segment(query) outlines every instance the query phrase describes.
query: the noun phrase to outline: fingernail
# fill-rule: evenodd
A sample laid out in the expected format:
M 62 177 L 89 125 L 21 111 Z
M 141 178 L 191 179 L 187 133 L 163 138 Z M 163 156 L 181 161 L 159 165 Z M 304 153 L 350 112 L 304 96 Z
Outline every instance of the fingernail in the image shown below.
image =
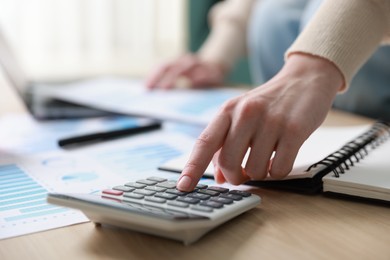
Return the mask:
M 181 177 L 178 182 L 177 187 L 180 191 L 181 190 L 189 191 L 192 183 L 192 179 L 188 176 L 185 175 Z

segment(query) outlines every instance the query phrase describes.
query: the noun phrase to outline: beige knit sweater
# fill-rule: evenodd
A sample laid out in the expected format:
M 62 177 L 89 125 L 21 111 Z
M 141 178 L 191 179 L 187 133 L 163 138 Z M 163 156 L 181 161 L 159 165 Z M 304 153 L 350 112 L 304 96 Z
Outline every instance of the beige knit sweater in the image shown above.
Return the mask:
M 286 54 L 286 58 L 293 53 L 306 53 L 325 58 L 334 63 L 342 72 L 347 86 L 353 76 L 380 44 L 390 43 L 390 0 L 325 0 L 311 21 L 288 50 Z M 199 52 L 202 59 L 223 64 L 229 69 L 240 56 L 245 55 L 246 43 L 246 29 L 251 10 L 255 0 L 229 0 L 217 4 L 210 13 L 210 21 L 212 25 L 212 32 Z

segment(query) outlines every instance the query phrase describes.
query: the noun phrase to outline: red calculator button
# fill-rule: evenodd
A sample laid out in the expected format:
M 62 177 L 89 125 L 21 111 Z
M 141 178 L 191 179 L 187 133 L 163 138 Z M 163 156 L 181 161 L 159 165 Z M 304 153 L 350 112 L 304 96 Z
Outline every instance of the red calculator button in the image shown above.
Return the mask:
M 108 189 L 106 189 L 101 192 L 104 194 L 112 195 L 116 196 L 119 196 L 123 194 L 123 191 Z

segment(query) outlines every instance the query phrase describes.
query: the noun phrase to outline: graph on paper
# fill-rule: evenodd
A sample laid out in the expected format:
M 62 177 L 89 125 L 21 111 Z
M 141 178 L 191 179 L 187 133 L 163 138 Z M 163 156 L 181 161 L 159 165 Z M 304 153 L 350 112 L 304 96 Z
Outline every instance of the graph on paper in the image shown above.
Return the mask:
M 193 142 L 193 138 L 189 138 L 176 132 L 156 132 L 120 139 L 84 147 L 70 152 L 61 150 L 38 154 L 33 156 L 20 156 L 14 159 L 11 163 L 2 159 L 0 166 L 0 239 L 46 230 L 89 221 L 81 212 L 46 204 L 46 197 L 48 192 L 60 192 L 93 193 L 102 189 L 112 187 L 117 184 L 142 178 L 146 176 L 155 175 L 175 180 L 179 175 L 174 173 L 164 172 L 157 172 L 157 167 L 169 160 L 184 153 L 187 153 Z
M 0 239 L 7 237 L 15 236 L 26 233 L 26 231 L 33 232 L 60 226 L 69 225 L 68 217 L 74 218 L 78 213 L 68 209 L 47 204 L 45 198 L 46 198 L 47 190 L 29 176 L 19 166 L 12 164 L 0 166 Z M 80 221 L 85 221 L 85 218 L 80 214 Z M 58 221 L 59 217 L 62 220 Z

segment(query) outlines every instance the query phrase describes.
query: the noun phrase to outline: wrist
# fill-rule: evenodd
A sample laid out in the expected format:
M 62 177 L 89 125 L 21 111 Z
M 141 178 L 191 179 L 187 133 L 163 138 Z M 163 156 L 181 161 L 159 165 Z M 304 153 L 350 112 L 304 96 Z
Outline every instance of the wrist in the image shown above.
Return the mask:
M 282 74 L 293 75 L 301 77 L 307 77 L 309 78 L 316 77 L 316 80 L 320 80 L 322 83 L 326 84 L 330 91 L 334 91 L 336 93 L 342 91 L 345 87 L 345 81 L 344 77 L 342 73 L 336 65 L 330 61 L 324 58 L 308 54 L 300 53 L 292 53 L 288 58 L 281 72 Z
M 200 62 L 206 64 L 210 67 L 214 68 L 216 70 L 222 75 L 225 77 L 231 70 L 231 66 L 230 65 L 223 62 L 223 61 L 207 58 L 200 54 L 198 57 L 199 57 Z

